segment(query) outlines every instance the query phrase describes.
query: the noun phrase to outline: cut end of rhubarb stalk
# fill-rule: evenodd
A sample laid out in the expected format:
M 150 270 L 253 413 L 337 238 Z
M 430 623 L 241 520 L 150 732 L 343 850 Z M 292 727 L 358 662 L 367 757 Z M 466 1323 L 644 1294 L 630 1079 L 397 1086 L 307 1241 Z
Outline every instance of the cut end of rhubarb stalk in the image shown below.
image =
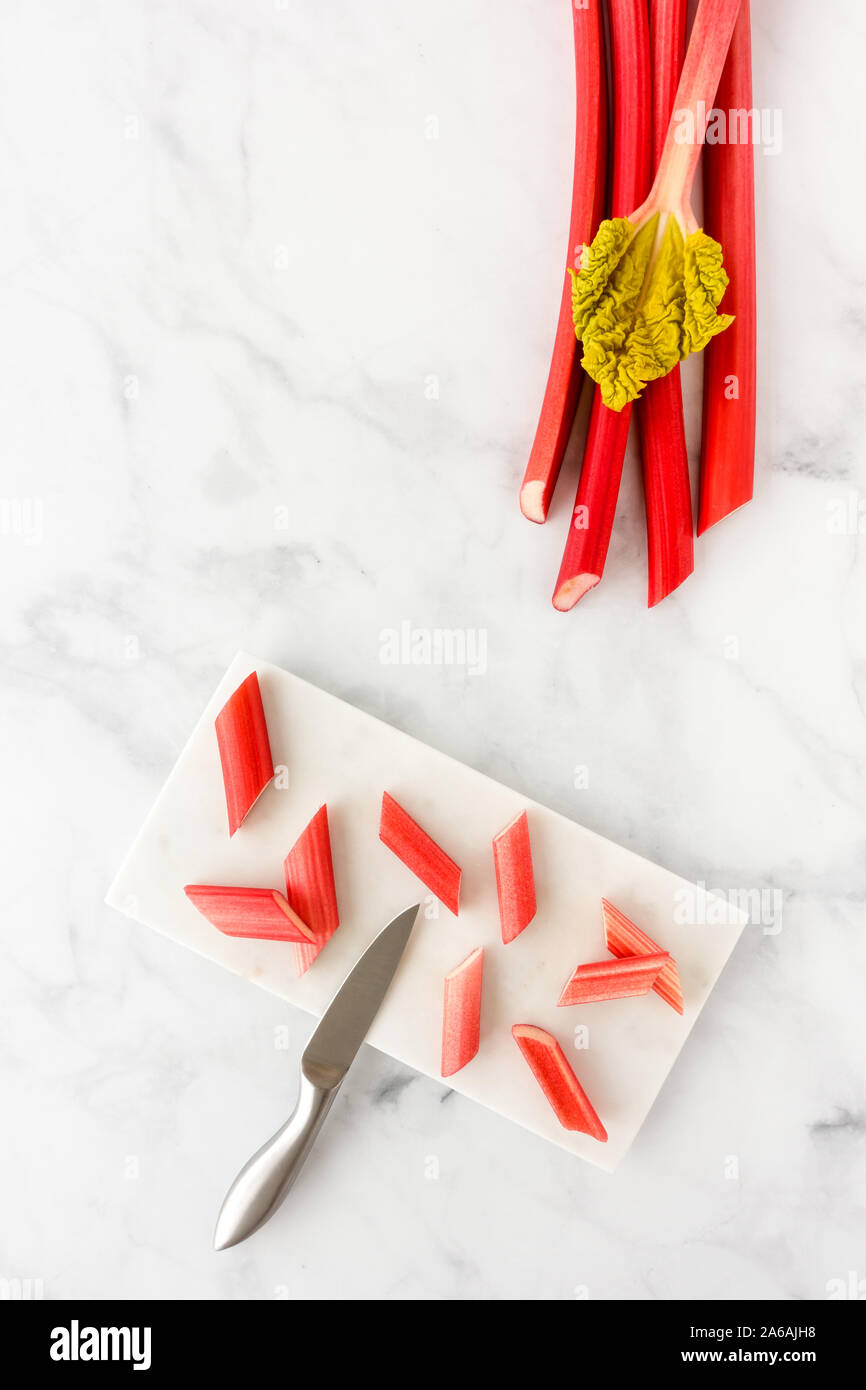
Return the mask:
M 273 895 L 276 903 L 288 919 L 293 929 L 292 939 L 298 942 L 307 943 L 316 943 L 315 934 L 292 907 L 283 895 L 278 892 L 274 891 Z
M 522 810 L 508 826 L 492 840 L 502 939 L 506 945 L 520 935 L 534 918 L 537 907 L 527 813 Z
M 706 488 L 701 495 L 701 499 L 696 530 L 699 537 L 715 525 L 729 516 L 733 515 L 753 499 L 753 483 L 748 483 L 744 487 L 740 495 L 736 500 L 726 497 L 720 501 L 711 501 L 708 496 Z
M 457 967 L 445 977 L 444 996 L 441 1073 L 443 1077 L 452 1075 L 464 1067 L 478 1053 L 480 1038 L 480 1018 L 484 948 L 478 947 Z
M 663 954 L 663 948 L 639 928 L 608 900 L 602 899 L 603 920 L 607 948 L 615 957 L 656 956 Z M 670 954 L 652 986 L 653 990 L 681 1016 L 684 1011 L 683 996 L 676 961 Z
M 237 688 L 217 715 L 215 725 L 225 791 L 230 836 L 234 835 L 256 801 L 274 776 L 274 769 L 257 673 L 253 672 Z
M 381 840 L 454 915 L 458 915 L 462 870 L 400 805 L 388 792 L 383 792 L 379 834 Z
M 297 944 L 295 948 L 295 964 L 298 976 L 305 973 L 340 924 L 332 859 L 327 806 L 323 804 L 312 818 L 284 861 L 287 900 L 290 906 L 310 928 L 314 937 L 312 944 Z
M 568 579 L 556 589 L 553 600 L 553 605 L 556 610 L 563 612 L 571 610 L 587 592 L 599 584 L 601 576 L 592 574 L 579 574 Z
M 577 1079 L 558 1041 L 546 1031 L 533 1025 L 519 1024 L 512 1027 L 512 1035 L 561 1124 L 567 1130 L 582 1132 L 601 1142 L 607 1142 L 608 1135 L 598 1115 Z
M 531 481 L 523 484 L 520 496 L 521 511 L 526 518 L 536 523 L 542 524 L 546 521 L 545 490 L 543 481 Z
M 292 909 L 282 894 L 274 890 L 216 885 L 187 885 L 184 890 L 188 898 L 202 915 L 223 934 L 236 937 L 309 943 L 314 940 L 314 934 Z
M 671 962 L 671 957 L 665 951 L 652 954 L 631 955 L 613 959 L 579 965 L 566 984 L 558 1001 L 559 1007 L 645 995 L 653 988 L 663 968 Z

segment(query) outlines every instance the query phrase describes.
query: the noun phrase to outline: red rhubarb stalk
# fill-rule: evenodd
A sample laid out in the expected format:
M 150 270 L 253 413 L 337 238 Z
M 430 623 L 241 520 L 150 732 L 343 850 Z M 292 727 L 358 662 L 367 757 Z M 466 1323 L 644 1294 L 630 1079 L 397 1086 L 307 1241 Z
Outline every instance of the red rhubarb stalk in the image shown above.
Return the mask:
M 580 249 L 593 238 L 603 212 L 606 177 L 606 150 L 607 124 L 600 0 L 588 0 L 584 5 L 572 4 L 576 83 L 576 108 L 574 177 L 569 239 L 568 264 L 577 266 Z M 570 276 L 566 273 L 547 384 L 537 429 L 521 490 L 520 503 L 523 514 L 533 522 L 545 522 L 570 434 L 582 377 L 572 319 Z
M 644 995 L 652 989 L 662 970 L 671 960 L 667 952 L 661 952 L 654 954 L 642 954 L 580 965 L 566 984 L 558 1001 L 560 1007 Z
M 230 697 L 217 716 L 215 726 L 225 791 L 230 835 L 234 835 L 253 805 L 275 774 L 257 673 L 253 671 Z
M 732 326 L 709 344 L 705 354 L 702 452 L 698 530 L 699 534 L 750 500 L 753 494 L 756 416 L 756 308 L 754 154 L 748 126 L 735 132 L 728 125 L 725 142 L 705 145 L 703 174 L 705 219 L 707 231 L 722 243 L 731 281 L 724 307 L 735 317 Z M 752 112 L 750 0 L 743 0 L 715 103 L 731 119 L 730 113 Z
M 534 918 L 536 911 L 536 897 L 527 814 L 524 810 L 501 832 L 492 840 L 502 940 L 507 944 L 516 938 Z
M 428 888 L 454 915 L 458 915 L 461 869 L 386 791 L 382 799 L 379 834 L 381 840 Z
M 648 384 L 638 410 L 646 512 L 648 553 L 648 606 L 654 607 L 694 571 L 694 552 L 692 504 L 679 363 L 666 376 Z M 685 49 L 687 0 L 650 0 L 650 25 L 653 108 L 653 164 L 660 162 L 676 95 Z
M 566 611 L 601 580 L 610 541 L 629 431 L 630 405 L 616 413 L 604 405 L 600 390 L 596 389 L 576 499 L 553 601 L 555 609 Z M 650 184 L 651 94 L 649 34 L 646 0 L 609 0 L 613 89 L 611 216 L 623 217 L 645 196 Z
M 463 962 L 445 977 L 444 998 L 441 1073 L 444 1078 L 454 1074 L 467 1064 L 477 1053 L 479 1048 L 483 961 L 483 948 L 479 946 Z
M 632 213 L 603 220 L 595 238 L 582 257 L 580 273 L 572 273 L 574 329 L 583 346 L 581 365 L 600 386 L 605 404 L 617 411 L 639 398 L 646 384 L 667 375 L 678 362 L 703 348 L 733 321 L 718 309 L 728 283 L 721 245 L 698 226 L 690 200 L 697 163 L 741 0 L 700 0 L 656 176 L 648 198 Z
M 686 231 L 697 231 L 698 224 L 691 205 L 691 192 L 708 124 L 742 0 L 700 0 L 674 101 L 674 106 L 652 188 L 648 197 L 628 218 L 633 225 L 639 225 L 656 212 L 664 217 L 674 215 Z
M 314 942 L 294 945 L 296 973 L 302 976 L 340 925 L 334 876 L 327 807 L 323 805 L 312 818 L 284 861 L 286 897 L 291 907 L 310 928 L 315 938 Z
M 602 905 L 605 935 L 607 948 L 615 957 L 625 957 L 645 955 L 654 957 L 663 954 L 663 949 L 610 902 L 603 898 Z M 676 961 L 669 954 L 667 960 L 652 986 L 655 992 L 677 1012 L 683 1015 L 683 996 Z
M 187 885 L 183 891 L 202 915 L 215 927 L 224 934 L 235 937 L 296 942 L 311 942 L 315 935 L 278 891 L 264 889 L 206 885 Z
M 595 1110 L 576 1077 L 557 1040 L 543 1029 L 532 1025 L 520 1024 L 512 1027 L 512 1034 L 540 1086 L 553 1109 L 560 1123 L 565 1129 L 584 1133 L 602 1142 L 607 1142 L 608 1135 Z

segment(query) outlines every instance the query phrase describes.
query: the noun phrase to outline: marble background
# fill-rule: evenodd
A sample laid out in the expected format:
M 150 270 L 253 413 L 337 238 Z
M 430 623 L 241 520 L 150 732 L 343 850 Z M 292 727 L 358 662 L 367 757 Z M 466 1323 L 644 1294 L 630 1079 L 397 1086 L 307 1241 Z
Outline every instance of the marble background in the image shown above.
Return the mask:
M 837 0 L 832 24 L 807 0 L 755 0 L 756 102 L 784 113 L 782 153 L 757 157 L 761 343 L 759 460 L 755 503 L 701 540 L 695 577 L 659 610 L 646 611 L 642 498 L 634 459 L 627 472 L 605 584 L 568 616 L 549 605 L 574 485 L 567 477 L 547 528 L 523 521 L 516 498 L 546 375 L 567 229 L 573 104 L 568 0 L 180 0 L 12 0 L 0 8 L 0 310 L 3 839 L 0 1280 L 33 1279 L 44 1297 L 511 1299 L 817 1298 L 866 1278 L 863 903 L 866 886 L 866 638 L 863 549 L 866 295 L 857 226 L 865 209 L 861 62 L 866 26 L 858 0 Z M 253 1148 L 291 1097 L 291 1066 L 275 1029 L 301 1047 L 306 1017 L 103 907 L 105 890 L 222 670 L 243 645 L 631 847 L 722 890 L 776 890 L 783 906 L 749 928 L 622 1171 L 610 1178 L 365 1048 L 290 1205 L 253 1242 L 218 1256 L 209 1249 L 213 1221 L 245 1135 Z M 486 631 L 487 669 L 382 664 L 381 632 L 402 623 Z M 692 440 L 700 374 L 689 373 Z

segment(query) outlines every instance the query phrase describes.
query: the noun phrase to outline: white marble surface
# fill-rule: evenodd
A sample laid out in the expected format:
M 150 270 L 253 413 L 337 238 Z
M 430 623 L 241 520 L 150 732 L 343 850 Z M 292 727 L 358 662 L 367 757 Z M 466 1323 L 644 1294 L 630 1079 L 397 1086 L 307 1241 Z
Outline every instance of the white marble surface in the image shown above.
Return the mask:
M 755 0 L 757 101 L 784 111 L 783 153 L 758 159 L 762 405 L 756 502 L 700 543 L 698 574 L 658 611 L 646 612 L 640 483 L 629 469 L 604 587 L 567 617 L 550 608 L 571 482 L 546 529 L 525 524 L 515 501 L 547 369 L 567 220 L 571 151 L 570 24 L 566 0 L 339 0 L 57 1 L 0 11 L 0 138 L 3 150 L 0 351 L 3 444 L 3 842 L 6 848 L 0 998 L 3 1018 L 0 1279 L 40 1279 L 44 1296 L 514 1298 L 820 1297 L 851 1269 L 864 1279 L 863 899 L 866 892 L 863 547 L 855 524 L 835 533 L 829 508 L 862 496 L 864 297 L 857 223 L 864 208 L 860 61 L 866 25 L 854 0 L 820 23 L 807 0 Z M 626 1164 L 611 1178 L 367 1050 L 284 1220 L 234 1252 L 210 1252 L 212 1218 L 237 1158 L 237 1137 L 266 1134 L 288 1067 L 306 1017 L 102 907 L 104 891 L 218 677 L 239 645 L 258 652 L 638 851 L 714 887 L 781 891 L 781 929 L 749 928 Z M 382 664 L 379 634 L 404 622 L 487 632 L 487 669 Z

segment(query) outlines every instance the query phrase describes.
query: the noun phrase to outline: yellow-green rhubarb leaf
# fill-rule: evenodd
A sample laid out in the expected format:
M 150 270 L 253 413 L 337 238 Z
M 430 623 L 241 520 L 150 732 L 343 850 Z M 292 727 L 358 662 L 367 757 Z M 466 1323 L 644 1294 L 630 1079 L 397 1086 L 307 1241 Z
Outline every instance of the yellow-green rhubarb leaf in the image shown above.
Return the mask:
M 576 335 L 583 345 L 582 366 L 599 385 L 605 405 L 617 411 L 639 397 L 646 384 L 663 376 L 692 351 L 700 351 L 713 336 L 727 327 L 733 319 L 716 313 L 728 282 L 722 263 L 721 247 L 701 230 L 684 238 L 677 219 L 669 215 L 658 246 L 658 213 L 636 228 L 626 218 L 603 221 L 592 245 L 586 250 L 580 274 L 573 273 L 573 314 Z
M 683 332 L 688 344 L 681 356 L 704 349 L 710 339 L 733 323 L 733 316 L 716 312 L 730 280 L 723 267 L 723 253 L 721 245 L 701 230 L 686 238 L 684 253 L 685 311 L 683 325 Z

